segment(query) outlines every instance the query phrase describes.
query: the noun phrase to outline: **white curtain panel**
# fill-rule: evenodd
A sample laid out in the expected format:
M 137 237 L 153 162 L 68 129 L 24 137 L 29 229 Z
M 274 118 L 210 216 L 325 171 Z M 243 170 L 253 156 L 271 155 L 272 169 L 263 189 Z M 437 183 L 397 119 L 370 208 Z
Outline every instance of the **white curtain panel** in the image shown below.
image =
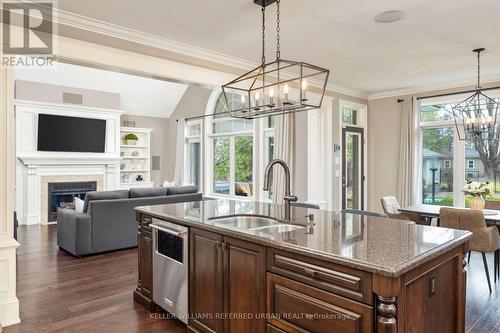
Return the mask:
M 399 160 L 398 191 L 397 195 L 401 206 L 406 206 L 416 204 L 420 201 L 421 191 L 421 169 L 420 165 L 421 149 L 419 123 L 420 125 L 420 102 L 414 97 L 410 98 L 405 98 L 403 104 L 401 128 L 400 158 Z
M 185 161 L 184 152 L 184 148 L 185 140 L 184 136 L 185 126 L 185 120 L 186 119 L 182 118 L 177 120 L 177 131 L 176 150 L 175 179 L 175 183 L 178 185 L 184 185 L 184 159 Z
M 294 146 L 295 135 L 294 131 L 295 123 L 295 114 L 292 113 L 284 115 L 280 115 L 276 117 L 275 128 L 275 136 L 274 159 L 282 159 L 287 163 L 291 172 L 292 185 L 293 184 L 294 166 L 293 164 L 294 160 Z M 283 202 L 285 181 L 283 169 L 279 166 L 275 166 L 273 169 L 272 200 L 274 204 L 282 204 Z

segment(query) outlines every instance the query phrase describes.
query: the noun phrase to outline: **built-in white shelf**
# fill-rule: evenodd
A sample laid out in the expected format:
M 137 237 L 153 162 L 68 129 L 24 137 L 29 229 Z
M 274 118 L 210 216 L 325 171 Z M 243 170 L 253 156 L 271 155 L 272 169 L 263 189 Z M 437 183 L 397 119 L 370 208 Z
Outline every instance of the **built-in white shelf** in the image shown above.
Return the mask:
M 121 141 L 120 150 L 120 187 L 123 189 L 128 189 L 136 187 L 153 187 L 154 183 L 151 180 L 151 155 L 150 151 L 151 135 L 152 129 L 146 128 L 122 127 L 120 130 L 120 137 Z M 125 136 L 131 133 L 135 134 L 139 139 L 135 145 L 125 144 L 124 139 Z M 144 179 L 141 181 L 134 180 L 140 175 Z M 135 148 L 137 151 L 136 156 L 131 156 Z
M 143 145 L 122 145 L 119 147 L 124 148 L 148 148 L 149 150 L 149 146 Z M 131 132 L 127 132 L 127 134 L 129 133 Z

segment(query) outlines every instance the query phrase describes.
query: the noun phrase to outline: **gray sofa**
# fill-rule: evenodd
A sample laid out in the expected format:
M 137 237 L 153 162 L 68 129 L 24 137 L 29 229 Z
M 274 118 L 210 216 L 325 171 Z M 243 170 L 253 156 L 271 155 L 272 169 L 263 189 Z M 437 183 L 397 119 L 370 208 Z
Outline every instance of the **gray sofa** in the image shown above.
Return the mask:
M 133 247 L 137 246 L 137 223 L 134 208 L 140 206 L 193 201 L 202 201 L 202 194 L 198 192 L 198 186 L 182 186 L 171 188 L 142 188 L 127 190 L 92 192 L 87 192 L 83 212 L 78 212 L 71 209 L 59 209 L 57 216 L 57 246 L 77 257 L 109 251 Z

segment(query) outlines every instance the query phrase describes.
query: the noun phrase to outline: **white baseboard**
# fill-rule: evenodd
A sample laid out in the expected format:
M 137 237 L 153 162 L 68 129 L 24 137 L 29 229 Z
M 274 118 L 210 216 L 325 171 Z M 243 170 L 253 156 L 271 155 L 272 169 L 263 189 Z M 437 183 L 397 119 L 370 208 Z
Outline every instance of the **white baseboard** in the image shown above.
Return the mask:
M 57 221 L 53 221 L 51 222 L 44 222 L 40 224 L 42 225 L 52 225 L 57 224 Z
M 17 297 L 13 297 L 0 302 L 0 322 L 3 327 L 14 325 L 20 323 L 19 310 L 19 302 Z
M 30 215 L 32 216 L 26 216 L 22 218 L 20 224 L 25 225 L 32 225 L 39 224 L 39 217 L 35 215 Z

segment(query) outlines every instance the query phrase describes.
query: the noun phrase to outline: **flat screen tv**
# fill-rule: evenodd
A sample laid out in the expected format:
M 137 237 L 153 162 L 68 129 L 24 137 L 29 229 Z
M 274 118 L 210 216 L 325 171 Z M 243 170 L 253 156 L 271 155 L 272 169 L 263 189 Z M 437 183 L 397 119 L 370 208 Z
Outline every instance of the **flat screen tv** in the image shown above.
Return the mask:
M 43 114 L 39 114 L 38 121 L 38 151 L 59 152 L 80 152 L 105 153 L 106 120 L 63 116 Z

